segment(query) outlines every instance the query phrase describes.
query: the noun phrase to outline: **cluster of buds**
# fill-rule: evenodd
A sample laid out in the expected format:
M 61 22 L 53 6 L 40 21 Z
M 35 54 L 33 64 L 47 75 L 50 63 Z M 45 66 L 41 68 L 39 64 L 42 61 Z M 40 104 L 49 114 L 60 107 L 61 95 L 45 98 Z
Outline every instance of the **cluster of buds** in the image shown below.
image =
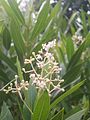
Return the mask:
M 31 70 L 30 68 L 28 71 L 24 68 L 22 69 L 24 73 L 28 73 L 29 74 L 30 82 L 31 80 L 30 85 L 31 86 L 35 86 L 37 90 L 47 90 L 49 94 L 50 94 L 56 90 L 63 91 L 65 90 L 60 86 L 62 82 L 64 82 L 63 78 L 61 81 L 60 77 L 59 73 L 60 73 L 62 69 L 59 65 L 55 59 L 55 58 L 52 52 L 49 52 L 55 47 L 56 43 L 56 40 L 53 41 L 47 43 L 49 44 L 46 44 L 46 43 L 42 45 L 42 48 L 36 55 L 34 51 L 32 54 L 32 56 L 30 56 L 30 59 L 25 59 L 25 62 L 23 63 L 30 65 Z M 29 84 L 29 82 L 28 81 L 20 80 L 22 81 L 18 82 L 18 77 L 16 74 L 14 81 L 14 84 L 13 82 L 13 81 L 12 81 L 5 86 L 3 87 L 5 88 L 1 89 L 7 93 L 11 92 L 14 93 L 21 93 L 19 92 L 23 89 L 28 90 Z M 8 89 L 7 87 L 8 85 Z
M 76 34 L 72 36 L 72 39 L 74 43 L 78 46 L 82 43 L 84 39 L 83 38 L 81 35 L 76 35 Z
M 17 75 L 15 75 L 14 83 L 11 82 L 5 86 L 4 86 L 3 91 L 6 92 L 7 95 L 9 92 L 12 92 L 12 93 L 19 93 L 22 89 L 28 90 L 29 84 L 28 81 L 24 81 L 23 79 L 20 83 L 18 82 L 18 76 Z M 7 86 L 9 87 L 6 89 Z M 8 85 L 9 85 L 9 86 Z
M 50 93 L 54 91 L 55 89 L 59 89 L 60 91 L 64 91 L 64 89 L 60 87 L 60 85 L 63 81 L 64 83 L 64 80 L 61 80 L 58 74 L 59 74 L 62 69 L 63 68 L 60 68 L 58 63 L 56 61 L 54 56 L 52 52 L 50 52 L 56 45 L 56 40 L 52 40 L 54 41 L 48 42 L 48 44 L 46 44 L 46 43 L 42 45 L 42 49 L 39 51 L 38 52 L 36 55 L 35 52 L 32 52 L 32 56 L 30 56 L 30 59 L 25 59 L 25 63 L 24 61 L 25 64 L 29 64 L 31 68 L 31 69 L 27 71 L 27 69 L 26 71 L 24 67 L 22 70 L 26 73 L 29 73 L 31 82 L 32 85 L 36 85 L 35 86 L 37 89 L 46 90 Z

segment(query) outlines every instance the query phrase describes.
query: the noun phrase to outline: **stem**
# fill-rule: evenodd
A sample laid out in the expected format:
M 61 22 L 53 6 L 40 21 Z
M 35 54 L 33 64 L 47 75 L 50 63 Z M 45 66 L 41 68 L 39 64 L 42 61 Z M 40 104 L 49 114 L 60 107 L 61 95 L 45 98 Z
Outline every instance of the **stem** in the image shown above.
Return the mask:
M 19 90 L 18 93 L 21 99 L 24 104 L 28 109 L 33 116 L 33 112 L 32 111 L 27 104 L 23 99 L 21 94 Z
M 31 66 L 34 72 L 37 76 L 38 78 L 38 75 L 35 69 L 34 68 L 33 64 L 31 62 Z
M 0 91 L 3 91 L 4 89 L 5 88 L 11 83 L 17 79 L 14 79 L 12 80 L 6 84 L 3 88 L 0 89 Z
M 44 75 L 44 79 L 49 75 L 52 73 L 53 69 L 52 67 L 52 69 L 45 77 Z

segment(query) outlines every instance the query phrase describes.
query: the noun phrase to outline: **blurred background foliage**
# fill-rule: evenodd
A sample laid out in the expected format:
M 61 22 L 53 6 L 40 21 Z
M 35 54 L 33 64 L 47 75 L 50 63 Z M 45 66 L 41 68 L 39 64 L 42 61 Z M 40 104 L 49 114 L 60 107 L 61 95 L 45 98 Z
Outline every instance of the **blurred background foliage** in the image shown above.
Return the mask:
M 56 59 L 59 63 L 62 68 L 60 75 L 65 81 L 62 85 L 67 93 L 63 97 L 63 93 L 56 91 L 51 99 L 51 106 L 52 110 L 49 115 L 48 120 L 90 120 L 89 102 L 90 104 L 90 31 L 90 1 L 88 0 L 60 0 L 56 1 L 44 0 L 28 0 L 23 6 L 22 1 L 14 0 L 0 0 L 0 89 L 6 84 L 12 80 L 16 74 L 20 74 L 21 67 L 28 67 L 24 65 L 24 59 L 29 57 L 33 51 L 37 53 L 37 51 L 41 49 L 42 44 L 43 44 L 54 39 L 58 40 L 57 41 L 57 45 L 53 51 Z M 29 112 L 20 99 L 18 95 L 10 94 L 6 95 L 2 90 L 0 93 L 0 109 L 1 113 L 0 118 L 2 120 L 30 120 L 30 116 Z M 32 88 L 27 92 L 29 93 L 25 93 L 26 101 L 29 106 L 33 105 L 32 101 L 34 102 L 36 95 L 36 91 Z M 27 80 L 27 76 L 23 74 L 24 79 Z M 80 87 L 84 79 L 85 82 L 82 87 Z M 74 91 L 73 86 L 77 84 L 78 84 Z M 30 96 L 33 96 L 32 100 Z M 57 103 L 60 103 L 56 106 Z M 56 99 L 56 104 L 55 102 L 54 102 Z M 70 93 L 75 92 L 72 94 Z M 56 115 L 53 117 L 51 116 Z

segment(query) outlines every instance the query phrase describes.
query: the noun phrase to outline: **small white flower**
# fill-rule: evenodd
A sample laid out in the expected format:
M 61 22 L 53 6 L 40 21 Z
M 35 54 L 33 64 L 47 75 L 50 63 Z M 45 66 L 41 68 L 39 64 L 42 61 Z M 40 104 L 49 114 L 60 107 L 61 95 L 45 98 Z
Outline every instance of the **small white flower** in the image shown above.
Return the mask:
M 19 8 L 21 11 L 22 12 L 26 12 L 27 7 L 29 2 L 29 0 L 22 0 L 20 3 Z
M 69 11 L 72 11 L 72 8 L 68 8 Z
M 41 81 L 39 85 L 40 88 L 43 89 L 44 89 L 46 85 L 44 81 Z
M 18 77 L 18 75 L 15 75 L 15 79 L 19 78 Z
M 34 74 L 30 74 L 30 78 L 35 79 L 35 74 L 33 73 Z
M 38 67 L 39 68 L 43 68 L 44 66 L 44 61 L 41 61 L 36 63 Z
M 79 16 L 76 20 L 77 20 L 77 22 L 81 23 L 82 22 Z
M 42 60 L 43 59 L 41 55 L 39 54 L 37 54 L 36 57 L 37 59 L 41 59 Z
M 90 15 L 90 11 L 87 11 L 87 14 Z
M 49 44 L 44 43 L 46 44 L 42 44 L 42 48 L 46 51 L 48 52 L 50 48 L 51 48 L 55 47 L 56 43 L 56 39 L 50 42 L 47 43 Z

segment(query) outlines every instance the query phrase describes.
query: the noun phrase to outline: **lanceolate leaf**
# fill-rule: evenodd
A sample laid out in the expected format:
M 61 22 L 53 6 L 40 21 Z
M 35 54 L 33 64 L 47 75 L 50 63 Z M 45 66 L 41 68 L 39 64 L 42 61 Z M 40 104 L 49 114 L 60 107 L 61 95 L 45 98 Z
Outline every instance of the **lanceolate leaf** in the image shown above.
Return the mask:
M 6 13 L 7 13 L 9 17 L 13 18 L 13 19 L 18 19 L 22 23 L 24 24 L 24 19 L 20 11 L 18 8 L 17 3 L 15 2 L 15 0 L 14 1 L 11 1 L 10 0 L 8 1 L 10 5 L 10 6 L 7 3 L 5 0 L 0 0 L 2 6 L 3 5 L 4 9 L 6 10 Z M 12 6 L 10 7 L 10 6 Z
M 24 18 L 18 7 L 18 5 L 15 0 L 8 0 L 9 4 L 12 9 L 14 13 L 20 21 L 23 25 L 25 23 Z
M 86 41 L 82 43 L 82 44 L 74 54 L 71 59 L 67 68 L 68 70 L 75 66 L 79 61 L 82 53 L 85 47 Z
M 0 3 L 4 8 L 7 14 L 12 18 L 13 18 L 13 13 L 11 9 L 5 0 L 0 0 Z
M 24 91 L 25 99 L 25 100 L 28 105 L 30 109 L 31 107 L 32 112 L 33 111 L 35 103 L 35 102 L 37 95 L 37 91 L 35 87 L 36 86 L 31 86 L 31 83 L 28 89 L 28 91 Z M 24 106 L 23 108 L 23 112 L 25 113 L 23 113 L 25 120 L 30 120 L 31 119 L 31 115 L 29 110 L 28 110 L 26 106 Z
M 85 40 L 86 40 L 85 48 L 90 47 L 90 33 L 88 33 Z
M 68 71 L 66 73 L 63 77 L 63 79 L 66 81 L 61 85 L 67 85 L 67 84 L 72 82 L 77 78 L 78 78 L 81 73 L 81 69 L 83 64 L 78 64 L 80 65 L 76 65 L 76 66 L 72 68 Z
M 60 102 L 69 95 L 76 91 L 79 87 L 80 89 L 80 85 L 81 87 L 84 83 L 84 81 L 83 81 L 79 83 L 74 86 L 70 89 L 64 93 L 62 93 L 64 94 L 59 97 L 53 102 L 52 103 L 50 107 L 51 108 L 52 108 Z
M 24 55 L 25 51 L 24 37 L 22 35 L 20 31 L 20 27 L 17 21 L 18 20 L 13 20 L 13 18 L 10 25 L 11 35 L 12 37 L 15 45 L 16 51 L 17 51 L 23 55 Z
M 64 120 L 81 120 L 82 117 L 85 113 L 86 109 L 85 109 L 83 110 L 82 110 L 74 114 L 66 119 Z
M 74 48 L 73 41 L 72 42 L 71 38 L 67 38 L 69 39 L 66 39 L 66 49 L 68 60 L 70 60 L 74 52 Z
M 49 120 L 64 120 L 64 109 L 61 110 L 54 116 Z
M 52 10 L 49 17 L 48 16 L 47 23 L 51 21 L 49 20 L 51 20 L 55 18 L 55 15 L 56 17 L 58 13 L 61 12 L 61 0 L 55 5 L 55 6 Z
M 9 50 L 11 42 L 11 38 L 9 30 L 8 30 L 6 26 L 3 31 L 3 44 L 6 49 Z
M 32 33 L 30 37 L 30 41 L 34 41 L 37 36 L 45 29 L 45 26 L 48 15 L 50 6 L 49 1 L 50 0 L 46 0 L 48 1 L 45 3 L 38 16 L 37 21 L 32 32 Z
M 48 112 L 49 114 L 50 101 L 49 96 L 47 91 L 45 91 L 41 96 L 37 102 L 35 107 L 34 112 L 32 119 L 33 120 L 47 120 Z

